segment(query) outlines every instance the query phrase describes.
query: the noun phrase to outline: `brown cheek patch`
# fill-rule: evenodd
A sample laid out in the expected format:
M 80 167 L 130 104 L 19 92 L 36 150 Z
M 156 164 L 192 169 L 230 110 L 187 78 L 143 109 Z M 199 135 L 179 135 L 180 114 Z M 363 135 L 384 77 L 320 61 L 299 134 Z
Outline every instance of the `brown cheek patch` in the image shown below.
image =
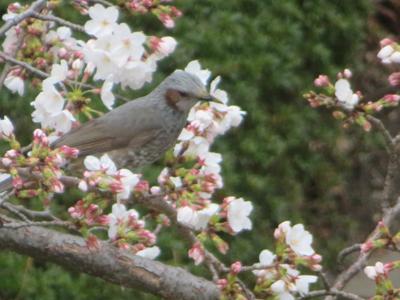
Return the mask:
M 179 102 L 180 98 L 180 94 L 177 90 L 169 89 L 168 89 L 165 95 L 166 100 L 168 105 L 174 108 L 175 109 L 177 109 L 176 103 Z

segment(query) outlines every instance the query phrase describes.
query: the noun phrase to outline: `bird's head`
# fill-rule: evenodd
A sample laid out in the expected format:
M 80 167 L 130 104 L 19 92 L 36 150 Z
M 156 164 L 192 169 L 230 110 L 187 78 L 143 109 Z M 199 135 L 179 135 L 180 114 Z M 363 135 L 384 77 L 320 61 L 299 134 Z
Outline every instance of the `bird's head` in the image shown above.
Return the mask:
M 165 79 L 162 85 L 163 86 L 164 98 L 168 106 L 169 106 L 176 110 L 186 113 L 199 101 L 212 101 L 216 99 L 211 96 L 204 85 L 201 81 L 197 76 L 187 72 L 181 70 L 177 70 Z

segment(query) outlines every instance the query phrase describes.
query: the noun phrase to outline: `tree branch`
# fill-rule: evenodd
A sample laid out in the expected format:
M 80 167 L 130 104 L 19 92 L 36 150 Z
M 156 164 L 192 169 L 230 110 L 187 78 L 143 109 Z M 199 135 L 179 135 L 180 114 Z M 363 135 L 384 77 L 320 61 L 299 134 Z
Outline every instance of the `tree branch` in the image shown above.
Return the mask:
M 219 298 L 219 291 L 216 285 L 209 281 L 195 276 L 180 268 L 167 266 L 159 262 L 139 257 L 99 240 L 99 248 L 95 250 L 88 248 L 84 239 L 76 236 L 39 227 L 26 227 L 15 229 L 0 227 L 0 248 L 14 251 L 18 253 L 40 259 L 44 257 L 49 261 L 69 269 L 88 274 L 125 287 L 138 289 L 167 299 L 210 300 Z
M 34 12 L 32 15 L 34 18 L 46 21 L 49 21 L 57 23 L 57 24 L 65 26 L 77 31 L 86 33 L 85 32 L 84 27 L 78 24 L 76 24 L 58 17 L 53 15 L 45 15 L 38 13 Z
M 355 300 L 365 300 L 365 299 L 355 294 L 354 294 L 333 289 L 331 290 L 322 290 L 312 291 L 301 297 L 299 299 L 303 300 L 308 299 L 324 296 L 339 296 L 346 299 Z
M 47 1 L 45 0 L 37 0 L 24 12 L 16 16 L 10 20 L 5 23 L 0 29 L 0 36 L 2 36 L 12 27 L 18 24 L 24 20 L 32 16 L 35 12 L 39 11 L 45 7 Z
M 367 260 L 373 251 L 367 252 L 362 252 L 354 263 L 348 268 L 339 275 L 336 280 L 333 288 L 339 290 L 343 289 L 348 282 L 364 267 Z M 400 198 L 399 198 L 396 205 L 385 212 L 382 220 L 384 224 L 389 228 L 393 222 L 400 213 Z M 377 227 L 371 234 L 367 240 L 374 240 L 379 238 L 382 235 Z

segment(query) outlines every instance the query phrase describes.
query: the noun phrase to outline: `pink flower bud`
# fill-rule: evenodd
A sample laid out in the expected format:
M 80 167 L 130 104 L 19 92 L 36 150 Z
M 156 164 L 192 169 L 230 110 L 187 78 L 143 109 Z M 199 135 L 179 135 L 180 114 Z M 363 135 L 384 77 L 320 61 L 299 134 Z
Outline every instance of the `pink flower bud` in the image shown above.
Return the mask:
M 51 187 L 54 192 L 57 193 L 63 193 L 64 191 L 64 185 L 60 182 L 62 181 L 57 180 L 53 180 L 52 185 Z
M 15 177 L 14 179 L 13 177 L 12 184 L 15 189 L 19 189 L 23 187 L 23 183 L 24 183 L 21 177 Z
M 317 87 L 325 87 L 329 86 L 330 82 L 328 76 L 324 75 L 319 75 L 314 81 L 314 85 Z
M 75 158 L 77 158 L 79 154 L 79 150 L 76 148 L 74 148 L 64 145 L 59 148 L 61 152 L 62 153 L 68 157 Z
M 205 253 L 203 248 L 201 244 L 198 242 L 196 242 L 189 251 L 188 254 L 188 256 L 194 260 L 196 266 L 200 264 L 204 261 L 205 257 Z
M 368 241 L 364 243 L 361 246 L 361 252 L 365 252 L 364 253 L 368 252 L 373 248 L 373 244 L 372 241 Z
M 88 186 L 86 182 L 87 181 L 81 180 L 78 185 L 78 187 L 81 191 L 86 192 L 88 191 Z
M 322 260 L 322 256 L 318 254 L 316 254 L 316 253 L 312 255 L 311 258 L 314 263 L 320 263 Z
M 171 9 L 171 15 L 177 18 L 181 17 L 183 13 L 182 12 L 182 11 L 178 9 L 174 6 L 172 6 Z
M 175 25 L 175 23 L 171 16 L 165 13 L 161 13 L 159 16 L 159 18 L 166 28 L 173 28 Z
M 59 49 L 57 55 L 58 53 L 59 58 L 63 59 L 64 58 L 68 58 L 68 51 L 64 48 L 63 47 Z
M 106 215 L 102 215 L 98 217 L 96 221 L 101 225 L 108 225 L 110 221 L 108 216 Z
M 11 158 L 15 158 L 19 156 L 19 152 L 13 149 L 9 150 L 5 153 L 5 155 L 6 157 Z
M 388 38 L 385 38 L 381 40 L 380 43 L 380 47 L 382 48 L 386 46 L 390 45 L 394 43 L 394 41 Z
M 224 279 L 218 279 L 217 284 L 218 288 L 222 290 L 223 289 L 226 287 L 227 287 L 228 283 L 227 279 L 223 278 Z
M 383 99 L 389 103 L 398 103 L 400 99 L 400 96 L 396 94 L 388 94 L 384 96 Z
M 154 186 L 150 188 L 150 193 L 154 195 L 160 194 L 161 192 L 161 188 L 158 186 Z
M 351 70 L 350 70 L 346 68 L 343 72 L 344 77 L 348 79 L 352 77 L 352 73 Z
M 388 82 L 389 80 L 390 85 L 395 86 L 400 86 L 400 72 L 396 72 L 392 73 L 388 78 Z
M 86 246 L 91 250 L 98 250 L 100 248 L 100 244 L 96 236 L 91 234 L 92 235 L 89 235 L 86 241 Z
M 1 162 L 2 161 L 3 166 L 7 167 L 11 165 L 12 164 L 12 160 L 8 158 L 2 158 Z
M 240 273 L 242 266 L 241 262 L 240 261 L 236 261 L 238 262 L 233 263 L 230 268 L 231 273 L 235 275 L 239 273 Z
M 310 269 L 313 271 L 318 272 L 322 270 L 322 266 L 320 264 L 317 264 L 310 266 Z

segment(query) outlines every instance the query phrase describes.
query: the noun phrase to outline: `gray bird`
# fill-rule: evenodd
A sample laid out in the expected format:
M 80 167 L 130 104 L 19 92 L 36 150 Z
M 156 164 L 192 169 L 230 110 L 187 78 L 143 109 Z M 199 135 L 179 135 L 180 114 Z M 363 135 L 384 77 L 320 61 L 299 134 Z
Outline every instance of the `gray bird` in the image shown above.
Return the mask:
M 174 143 L 185 125 L 189 111 L 199 100 L 208 101 L 217 100 L 209 95 L 205 87 L 198 77 L 182 70 L 176 70 L 148 95 L 126 103 L 96 119 L 90 121 L 62 136 L 51 145 L 55 148 L 65 145 L 79 149 L 79 157 L 95 154 L 108 153 L 111 158 L 119 167 L 127 167 L 134 168 L 149 164 L 159 159 Z M 0 182 L 0 191 L 10 188 L 11 179 Z

